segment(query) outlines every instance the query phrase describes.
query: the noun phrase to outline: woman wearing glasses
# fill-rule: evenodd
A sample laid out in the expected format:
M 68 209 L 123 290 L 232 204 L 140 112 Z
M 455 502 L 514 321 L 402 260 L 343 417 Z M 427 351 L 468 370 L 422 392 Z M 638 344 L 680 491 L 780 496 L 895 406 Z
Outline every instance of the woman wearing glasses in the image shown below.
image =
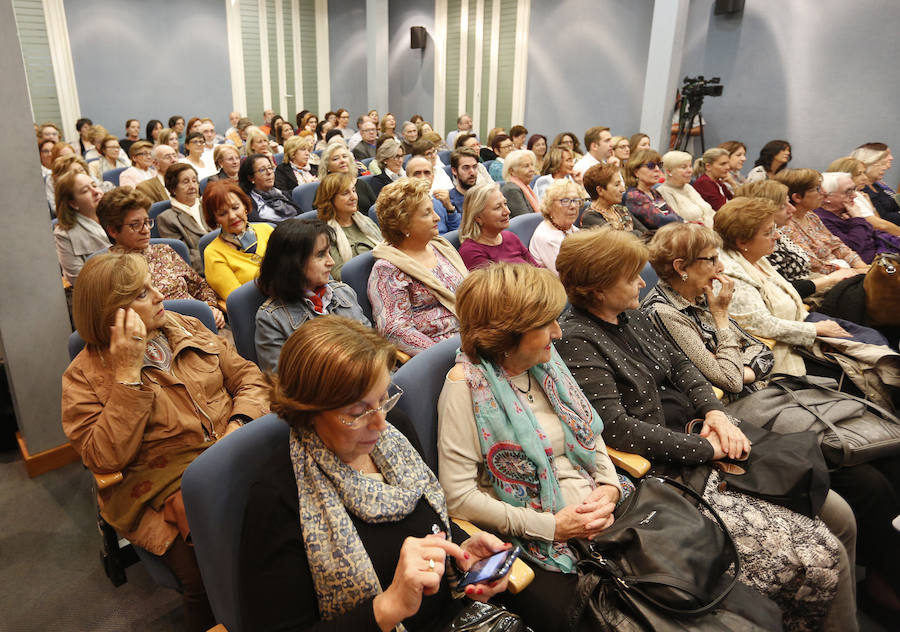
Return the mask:
M 215 174 L 217 170 L 214 165 L 205 163 L 202 158 L 205 147 L 205 138 L 201 132 L 193 132 L 188 134 L 184 145 L 188 155 L 179 162 L 191 165 L 197 172 L 199 180 Z
M 473 600 L 486 601 L 506 588 L 507 580 L 465 587 L 466 598 L 456 599 L 450 594 L 459 570 L 467 570 L 474 562 L 510 547 L 484 531 L 470 538 L 449 521 L 445 496 L 437 480 L 405 434 L 416 440 L 403 413 L 392 410 L 403 392 L 389 382 L 397 350 L 373 330 L 353 320 L 329 315 L 309 321 L 287 340 L 282 351 L 270 407 L 291 427 L 288 438 L 252 483 L 247 504 L 238 562 L 243 621 L 252 630 L 309 630 L 313 629 L 380 630 L 428 630 L 443 629 L 447 621 Z
M 219 328 L 225 325 L 224 313 L 218 307 L 216 294 L 205 280 L 168 245 L 150 243 L 150 232 L 154 225 L 154 220 L 149 218 L 148 213 L 151 202 L 144 194 L 126 185 L 115 189 L 104 195 L 97 209 L 98 220 L 113 244 L 109 251 L 123 254 L 134 253 L 142 255 L 148 264 L 151 283 L 162 295 L 164 300 L 177 299 L 195 299 L 209 304 Z
M 566 236 L 579 230 L 574 224 L 584 201 L 580 193 L 582 188 L 571 180 L 561 179 L 552 183 L 548 188 L 541 202 L 541 210 L 544 220 L 535 230 L 529 246 L 529 251 L 536 261 L 556 274 L 556 259 L 561 243 Z
M 275 187 L 275 168 L 270 157 L 264 154 L 252 154 L 241 163 L 238 174 L 238 179 L 240 186 L 251 199 L 253 206 L 250 216 L 251 221 L 258 221 L 279 222 L 298 215 L 302 212 L 292 199 Z
M 330 277 L 335 263 L 330 253 L 335 240 L 335 231 L 327 224 L 319 220 L 307 220 L 291 219 L 280 224 L 270 237 L 267 250 L 259 270 L 257 285 L 267 299 L 256 313 L 255 343 L 258 365 L 265 371 L 276 372 L 282 347 L 294 331 L 306 322 L 323 315 L 333 314 L 353 319 L 368 326 L 369 322 L 358 305 L 356 293 L 351 287 Z
M 660 155 L 655 150 L 639 150 L 632 153 L 626 164 L 624 177 L 627 188 L 623 201 L 630 213 L 634 216 L 649 230 L 654 230 L 670 222 L 682 222 L 681 217 L 670 209 L 663 197 L 654 187 L 658 184 L 662 176 L 662 164 Z

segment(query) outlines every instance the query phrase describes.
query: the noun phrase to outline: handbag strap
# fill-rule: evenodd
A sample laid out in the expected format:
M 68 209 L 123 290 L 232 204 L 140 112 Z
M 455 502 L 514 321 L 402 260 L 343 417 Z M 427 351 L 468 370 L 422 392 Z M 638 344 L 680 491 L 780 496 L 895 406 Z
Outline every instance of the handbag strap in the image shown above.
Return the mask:
M 798 405 L 831 430 L 840 444 L 843 456 L 844 462 L 848 462 L 852 455 L 850 447 L 834 423 L 822 416 L 810 406 L 801 400 L 794 391 L 779 381 L 774 381 L 769 383 L 782 390 L 790 396 Z M 812 385 L 825 390 L 843 394 L 827 387 L 811 384 Z
M 833 393 L 842 397 L 859 402 L 883 416 L 886 421 L 900 425 L 900 419 L 894 413 L 871 401 L 830 387 L 822 384 L 806 381 L 810 386 Z M 778 384 L 784 388 L 780 383 L 783 380 L 774 380 L 772 383 Z

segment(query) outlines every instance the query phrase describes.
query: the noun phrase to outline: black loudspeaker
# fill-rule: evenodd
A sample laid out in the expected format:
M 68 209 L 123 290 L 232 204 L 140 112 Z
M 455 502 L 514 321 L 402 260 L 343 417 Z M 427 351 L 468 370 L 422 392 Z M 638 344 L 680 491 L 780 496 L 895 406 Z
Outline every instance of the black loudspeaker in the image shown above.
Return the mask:
M 410 26 L 411 45 L 411 49 L 424 49 L 426 46 L 427 35 L 426 28 L 421 26 Z
M 744 0 L 716 0 L 714 14 L 717 15 L 733 14 L 742 12 L 744 7 Z

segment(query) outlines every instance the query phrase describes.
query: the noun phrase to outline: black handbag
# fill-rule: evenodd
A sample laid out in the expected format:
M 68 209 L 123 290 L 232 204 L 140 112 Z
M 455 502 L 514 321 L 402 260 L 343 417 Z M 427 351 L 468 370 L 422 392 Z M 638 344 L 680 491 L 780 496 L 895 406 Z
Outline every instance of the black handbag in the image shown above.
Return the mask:
M 448 625 L 444 628 L 444 632 L 533 632 L 519 616 L 496 604 L 471 601 L 462 611 L 458 613 Z
M 738 583 L 740 562 L 736 547 L 727 527 L 709 503 L 689 487 L 668 478 L 644 477 L 634 492 L 616 511 L 614 524 L 591 541 L 573 540 L 568 543 L 578 555 L 579 586 L 566 621 L 570 630 L 582 628 L 587 621 L 592 629 L 676 631 L 681 630 L 781 630 L 781 614 L 776 605 L 762 595 Z M 695 505 L 681 494 L 687 495 L 710 512 L 715 522 L 703 516 Z M 723 602 L 734 593 L 733 606 Z
M 830 487 L 830 476 L 816 434 L 811 432 L 801 432 L 781 434 L 748 424 L 742 424 L 740 428 L 753 445 L 746 461 L 737 462 L 733 461 L 713 462 L 713 466 L 720 470 L 720 477 L 724 486 L 787 508 L 812 518 L 816 517 L 824 503 Z M 688 430 L 694 429 L 689 423 Z

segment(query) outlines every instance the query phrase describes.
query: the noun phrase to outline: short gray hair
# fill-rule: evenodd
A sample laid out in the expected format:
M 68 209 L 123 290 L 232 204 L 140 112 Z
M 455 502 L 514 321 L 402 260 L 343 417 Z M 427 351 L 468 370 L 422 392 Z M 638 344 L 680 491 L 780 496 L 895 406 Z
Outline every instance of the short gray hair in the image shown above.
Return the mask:
M 844 172 L 826 172 L 822 174 L 822 188 L 824 193 L 830 195 L 837 192 L 840 180 L 845 177 L 852 180 L 851 174 Z
M 535 155 L 531 150 L 525 149 L 511 151 L 505 158 L 503 164 L 502 176 L 504 180 L 509 180 L 510 176 L 514 174 L 526 160 L 530 160 L 534 165 L 537 170 L 537 160 Z
M 382 143 L 377 149 L 375 159 L 383 169 L 387 160 L 396 157 L 397 152 L 403 150 L 400 142 L 393 138 L 389 138 Z

